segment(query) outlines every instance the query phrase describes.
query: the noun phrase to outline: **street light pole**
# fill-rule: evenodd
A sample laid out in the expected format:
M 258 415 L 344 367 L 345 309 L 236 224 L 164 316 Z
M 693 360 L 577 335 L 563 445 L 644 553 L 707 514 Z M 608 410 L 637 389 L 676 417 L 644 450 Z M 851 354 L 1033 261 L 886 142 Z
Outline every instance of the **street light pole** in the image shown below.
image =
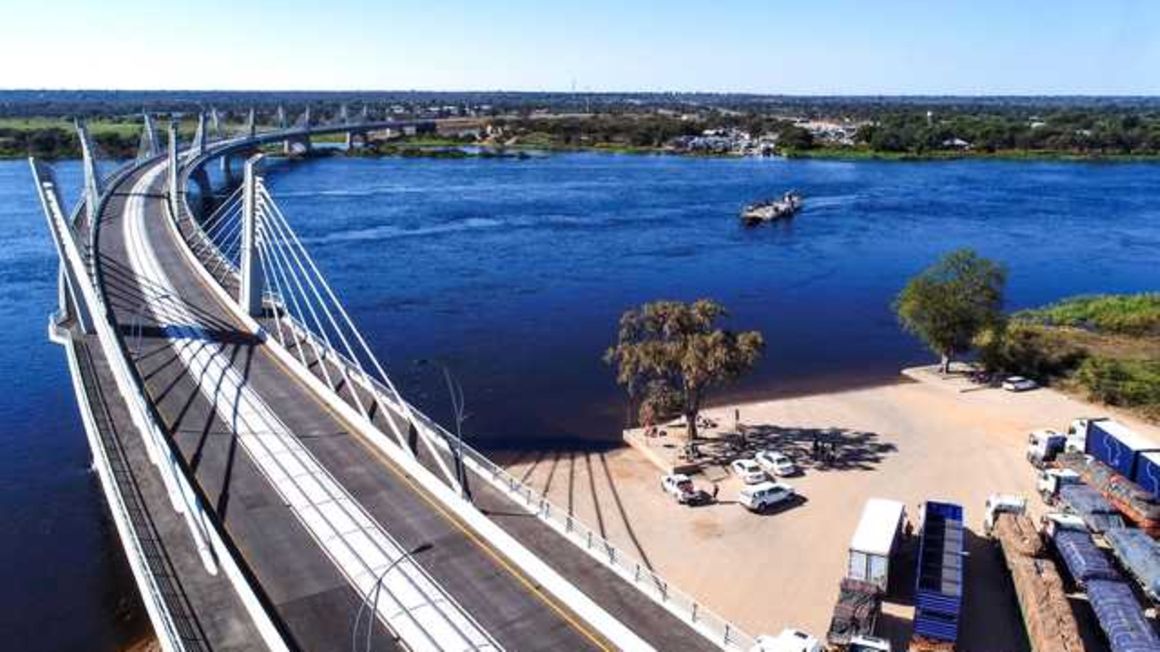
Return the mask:
M 413 560 L 414 556 L 430 550 L 434 545 L 429 542 L 424 542 L 401 555 L 390 563 L 377 577 L 373 586 L 372 593 L 369 597 L 373 607 L 368 617 L 368 627 L 365 651 L 369 652 L 371 648 L 374 625 L 374 615 L 377 611 L 377 603 L 383 581 L 389 572 L 404 560 Z M 369 600 L 364 598 L 361 603 L 352 628 L 352 652 L 357 652 L 358 627 Z
M 452 453 L 454 458 L 456 478 L 461 488 L 461 496 L 469 502 L 473 501 L 467 479 L 463 459 L 463 437 L 462 426 L 469 416 L 465 406 L 465 397 L 462 386 L 454 376 L 447 365 L 437 360 L 419 359 L 415 364 L 422 365 L 433 363 L 441 369 L 448 389 L 456 428 L 455 436 L 456 440 Z
M 171 294 L 167 292 L 163 292 L 151 298 L 144 298 L 135 308 L 133 314 L 133 340 L 132 353 L 134 357 L 139 357 L 144 324 L 142 323 L 145 311 L 151 301 L 167 301 L 173 298 Z

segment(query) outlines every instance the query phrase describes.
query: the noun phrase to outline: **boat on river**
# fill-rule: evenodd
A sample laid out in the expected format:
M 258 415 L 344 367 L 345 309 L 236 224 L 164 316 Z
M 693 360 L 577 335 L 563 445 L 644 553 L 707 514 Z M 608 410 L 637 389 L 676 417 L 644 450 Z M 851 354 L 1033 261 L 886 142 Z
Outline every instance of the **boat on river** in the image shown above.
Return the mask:
M 792 217 L 803 205 L 803 200 L 800 194 L 795 191 L 788 191 L 781 198 L 764 200 L 745 206 L 741 213 L 741 220 L 747 226 L 754 226 L 762 223 L 775 221 Z

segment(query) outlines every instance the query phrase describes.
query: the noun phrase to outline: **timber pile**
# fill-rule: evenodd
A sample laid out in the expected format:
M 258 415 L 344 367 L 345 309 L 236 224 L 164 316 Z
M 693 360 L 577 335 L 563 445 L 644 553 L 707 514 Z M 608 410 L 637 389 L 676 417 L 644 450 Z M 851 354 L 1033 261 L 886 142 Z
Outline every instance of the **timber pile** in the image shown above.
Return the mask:
M 949 641 L 942 641 L 920 636 L 915 636 L 911 638 L 908 648 L 908 652 L 954 652 L 954 643 Z
M 1116 472 L 1109 466 L 1095 459 L 1089 461 L 1084 455 L 1076 453 L 1060 454 L 1057 459 L 1058 466 L 1078 472 L 1084 482 L 1101 493 L 1105 499 L 1131 522 L 1154 538 L 1160 538 L 1160 500 L 1133 482 Z
M 1081 652 L 1084 648 L 1073 613 L 1067 599 L 1062 580 L 1053 563 L 1049 559 L 1019 556 L 1021 557 L 1008 557 L 1007 562 L 1016 590 L 1018 601 L 1023 614 L 1029 640 L 1035 652 Z
M 1017 557 L 1040 557 L 1044 555 L 1045 548 L 1041 538 L 1031 519 L 1024 515 L 1002 514 L 996 520 L 993 535 L 999 542 L 1005 557 L 1009 559 Z
M 1084 649 L 1075 618 L 1068 601 L 1062 580 L 1054 563 L 1046 555 L 1046 548 L 1032 520 L 1024 514 L 1002 513 L 997 515 L 992 535 L 998 541 L 1012 579 L 1030 643 L 1035 652 L 1079 652 Z

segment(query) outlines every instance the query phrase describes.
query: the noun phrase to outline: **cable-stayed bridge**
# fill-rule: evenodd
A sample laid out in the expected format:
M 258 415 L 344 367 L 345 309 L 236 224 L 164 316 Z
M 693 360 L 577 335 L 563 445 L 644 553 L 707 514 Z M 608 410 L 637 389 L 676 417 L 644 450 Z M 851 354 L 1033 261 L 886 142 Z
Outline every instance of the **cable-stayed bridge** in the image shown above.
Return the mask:
M 192 140 L 180 143 L 176 123 L 163 136 L 152 117 L 145 115 L 138 158 L 105 174 L 87 128 L 77 123 L 84 159 L 84 187 L 76 207 L 66 208 L 50 165 L 32 159 L 32 172 L 60 259 L 59 308 L 50 318 L 49 336 L 64 347 L 98 476 L 145 606 L 164 649 L 413 650 L 751 649 L 754 640 L 671 585 L 644 564 L 532 490 L 407 402 L 345 308 L 263 179 L 263 161 L 267 155 L 308 153 L 318 137 L 342 135 L 347 148 L 373 133 L 431 128 L 431 123 L 378 120 L 343 109 L 331 123 L 314 123 L 308 109 L 291 125 L 280 110 L 272 125 L 260 125 L 254 111 L 231 129 L 216 111 L 198 111 Z M 208 168 L 220 164 L 226 187 L 213 189 Z

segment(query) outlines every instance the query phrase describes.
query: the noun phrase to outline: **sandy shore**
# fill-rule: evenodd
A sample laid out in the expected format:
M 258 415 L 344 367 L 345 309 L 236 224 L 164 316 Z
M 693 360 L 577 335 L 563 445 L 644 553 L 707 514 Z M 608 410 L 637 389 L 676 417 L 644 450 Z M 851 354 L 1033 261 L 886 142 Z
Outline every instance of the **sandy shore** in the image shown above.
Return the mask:
M 735 408 L 741 410 L 741 422 L 760 431 L 765 444 L 792 452 L 805 463 L 814 436 L 840 439 L 838 463 L 827 469 L 808 467 L 803 475 L 788 480 L 806 500 L 774 515 L 752 515 L 731 502 L 740 484 L 721 467 L 710 467 L 695 479 L 704 486 L 719 484 L 721 504 L 694 509 L 678 506 L 658 490 L 659 470 L 637 451 L 627 447 L 605 452 L 541 452 L 510 460 L 509 469 L 545 493 L 548 499 L 578 516 L 711 608 L 754 634 L 775 633 L 790 625 L 823 635 L 846 563 L 846 549 L 866 498 L 877 496 L 901 500 L 913 511 L 924 499 L 946 499 L 964 504 L 971 532 L 961 651 L 1017 650 L 1024 645 L 1022 627 L 1001 563 L 989 542 L 981 537 L 982 506 L 989 493 L 1008 492 L 1034 496 L 1034 472 L 1022 457 L 1028 431 L 1042 427 L 1064 428 L 1072 418 L 1110 413 L 1047 388 L 1021 394 L 974 386 L 960 378 L 943 379 L 925 369 L 906 372 L 915 382 L 712 408 L 705 414 L 731 430 Z M 908 636 L 912 611 L 907 600 L 910 559 L 905 559 L 892 570 L 900 597 L 887 606 L 883 627 L 899 643 Z M 1160 429 L 1125 415 L 1114 416 L 1160 441 Z M 1029 502 L 1039 512 L 1043 506 L 1036 497 Z

